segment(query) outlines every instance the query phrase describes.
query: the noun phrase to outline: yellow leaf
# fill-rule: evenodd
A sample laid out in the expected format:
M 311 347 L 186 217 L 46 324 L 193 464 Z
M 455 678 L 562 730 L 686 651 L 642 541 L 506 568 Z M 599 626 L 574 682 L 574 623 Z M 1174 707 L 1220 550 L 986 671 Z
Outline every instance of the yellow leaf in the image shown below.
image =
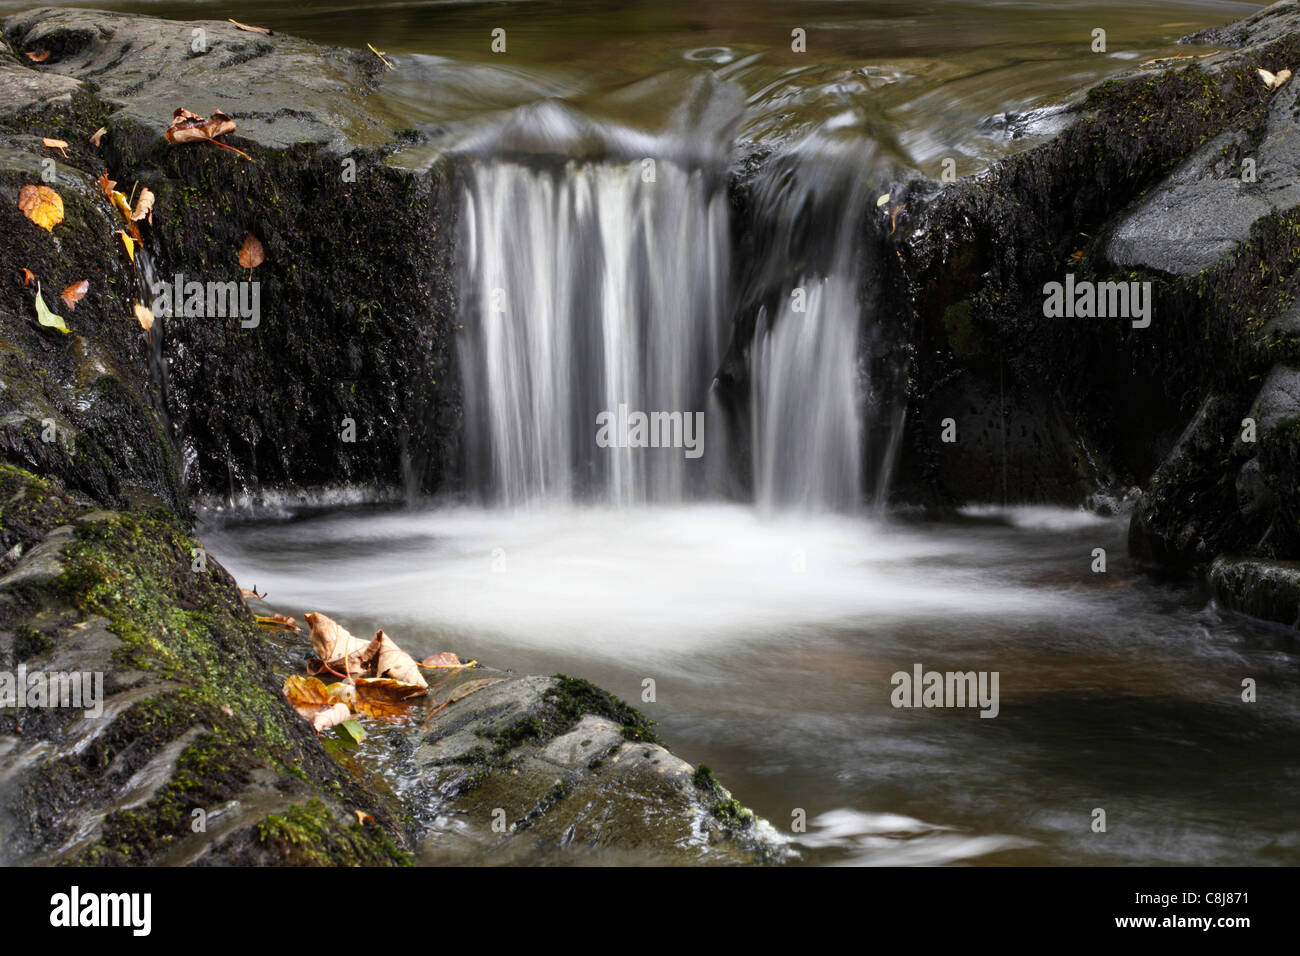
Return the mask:
M 141 303 L 137 302 L 133 307 L 134 315 L 142 328 L 146 331 L 150 331 L 155 320 L 155 316 L 149 308 Z
M 66 334 L 70 332 L 61 316 L 51 313 L 41 295 L 39 282 L 35 300 L 35 305 L 38 321 L 40 325 L 57 329 Z
M 131 262 L 134 262 L 135 250 L 135 243 L 131 236 L 127 234 L 124 230 L 117 230 L 115 233 L 118 237 L 123 248 Z
M 57 192 L 46 186 L 27 185 L 22 188 L 19 195 L 18 207 L 27 218 L 48 231 L 52 232 L 54 227 L 63 221 L 64 217 L 63 201 Z

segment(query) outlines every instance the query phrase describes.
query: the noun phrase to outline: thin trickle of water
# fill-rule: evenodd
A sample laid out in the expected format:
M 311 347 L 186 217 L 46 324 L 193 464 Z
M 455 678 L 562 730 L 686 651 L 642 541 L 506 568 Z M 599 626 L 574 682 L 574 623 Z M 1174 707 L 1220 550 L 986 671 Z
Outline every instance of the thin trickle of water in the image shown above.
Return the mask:
M 466 163 L 461 220 L 463 325 L 462 362 L 471 482 L 492 501 L 514 505 L 548 501 L 595 500 L 618 504 L 679 500 L 703 486 L 711 437 L 706 419 L 699 457 L 688 457 L 686 447 L 634 447 L 635 437 L 606 448 L 597 442 L 599 414 L 669 413 L 682 423 L 681 437 L 703 417 L 728 324 L 728 211 L 722 181 L 708 172 L 661 160 L 654 165 L 569 162 L 560 167 L 536 168 L 507 161 Z
M 862 317 L 859 268 L 865 192 L 861 153 L 823 147 L 809 156 L 798 150 L 771 163 L 754 187 L 754 216 L 768 231 L 764 261 L 755 273 L 768 290 L 777 289 L 776 307 L 760 306 L 749 357 L 752 391 L 750 404 L 755 497 L 761 509 L 856 510 L 863 494 L 863 401 L 860 340 Z

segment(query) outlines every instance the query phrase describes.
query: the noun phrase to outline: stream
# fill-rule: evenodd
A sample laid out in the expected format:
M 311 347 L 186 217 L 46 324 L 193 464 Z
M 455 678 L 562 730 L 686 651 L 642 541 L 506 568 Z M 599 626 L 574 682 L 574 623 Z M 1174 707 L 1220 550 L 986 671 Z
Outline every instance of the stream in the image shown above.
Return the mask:
M 415 167 L 447 155 L 455 167 L 466 489 L 433 501 L 209 509 L 200 530 L 206 545 L 244 586 L 256 586 L 282 612 L 322 611 L 361 636 L 381 627 L 418 658 L 444 649 L 522 674 L 572 673 L 642 708 L 682 758 L 709 765 L 746 805 L 790 835 L 799 862 L 870 864 L 1298 864 L 1299 858 L 1300 657 L 1289 634 L 1224 612 L 1192 587 L 1142 574 L 1126 559 L 1127 518 L 1047 507 L 970 507 L 944 522 L 876 508 L 888 488 L 894 430 L 873 420 L 898 383 L 876 378 L 861 224 L 899 174 L 967 175 L 1059 128 L 1061 109 L 1090 84 L 1153 58 L 1202 54 L 1176 38 L 1253 12 L 1257 4 L 1214 0 L 1154 2 L 703 3 L 272 3 L 211 4 L 213 13 L 352 48 L 370 43 L 399 62 L 370 106 L 428 134 L 398 159 Z M 895 675 L 916 669 L 998 674 L 996 716 L 968 707 L 894 707 Z M 751 206 L 766 239 L 754 261 L 739 262 L 726 188 L 738 146 L 772 157 L 752 181 Z M 700 456 L 680 433 L 664 447 L 641 447 L 620 422 L 610 443 L 595 439 L 601 415 L 635 412 L 701 416 Z M 729 354 L 741 356 L 751 390 L 742 411 L 720 399 L 714 375 Z M 202 17 L 208 4 L 109 3 L 110 8 L 159 16 Z M 752 320 L 752 338 L 731 341 L 739 316 Z M 1089 51 L 1094 29 L 1106 30 L 1106 52 Z M 805 31 L 808 54 L 791 48 L 793 29 Z M 1254 680 L 1259 699 L 1242 703 L 1243 680 Z M 492 52 L 495 29 L 505 29 L 506 53 Z

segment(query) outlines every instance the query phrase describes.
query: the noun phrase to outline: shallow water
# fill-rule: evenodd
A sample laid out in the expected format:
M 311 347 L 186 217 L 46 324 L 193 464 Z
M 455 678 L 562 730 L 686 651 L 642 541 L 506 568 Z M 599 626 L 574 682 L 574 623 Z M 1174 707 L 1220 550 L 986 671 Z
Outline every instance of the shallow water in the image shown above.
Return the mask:
M 1173 45 L 1180 36 L 1246 16 L 1261 4 L 1228 0 L 1149 0 L 1140 4 L 1080 0 L 880 2 L 694 0 L 544 0 L 502 3 L 410 2 L 150 2 L 103 0 L 81 5 L 188 20 L 232 18 L 325 43 L 361 48 L 370 43 L 399 61 L 372 108 L 393 112 L 409 125 L 447 134 L 440 147 L 464 141 L 481 121 L 494 122 L 500 111 L 550 100 L 561 101 L 598 120 L 653 129 L 671 125 L 676 107 L 694 80 L 705 73 L 743 94 L 743 113 L 733 131 L 739 139 L 779 145 L 820 129 L 851 139 L 869 137 L 898 162 L 938 176 L 945 158 L 953 158 L 958 175 L 980 168 L 989 157 L 1017 146 L 1015 115 L 1061 104 L 1098 79 L 1155 57 L 1204 54 L 1207 49 Z M 0 15 L 33 6 L 28 0 L 0 0 Z M 1106 53 L 1091 52 L 1092 30 L 1106 30 Z M 506 52 L 492 53 L 492 30 L 506 29 Z M 806 30 L 806 53 L 793 52 L 791 30 Z
M 805 862 L 1065 864 L 1275 864 L 1300 862 L 1294 795 L 1300 763 L 1300 664 L 1292 636 L 1223 613 L 1185 587 L 1163 585 L 1136 573 L 1124 557 L 1125 521 L 1055 509 L 974 510 L 961 522 L 938 524 L 829 517 L 763 518 L 744 505 L 702 505 L 637 509 L 581 509 L 515 513 L 464 508 L 352 509 L 290 519 L 208 526 L 203 538 L 244 586 L 255 585 L 285 612 L 323 611 L 362 635 L 382 626 L 416 656 L 446 650 L 525 673 L 572 673 L 592 680 L 647 711 L 680 756 L 712 767 L 737 796 L 787 831 L 799 808 L 809 821 L 806 835 L 791 834 Z M 923 669 L 999 672 L 999 714 L 987 720 L 975 709 L 904 709 L 891 706 L 892 674 Z M 1260 686 L 1258 703 L 1240 702 L 1241 681 L 1250 676 Z M 1109 553 L 1107 573 L 1090 571 L 1097 546 Z M 1092 811 L 1106 809 L 1107 833 L 1091 832 Z M 645 679 L 655 681 L 655 702 L 642 700 Z

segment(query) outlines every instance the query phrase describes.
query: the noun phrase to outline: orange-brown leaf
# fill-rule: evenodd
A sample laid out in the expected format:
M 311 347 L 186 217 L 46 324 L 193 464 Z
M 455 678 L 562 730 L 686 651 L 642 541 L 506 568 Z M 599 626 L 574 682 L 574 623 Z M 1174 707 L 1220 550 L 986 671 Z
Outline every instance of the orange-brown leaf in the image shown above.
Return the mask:
M 25 54 L 29 60 L 36 63 L 41 63 L 48 59 L 50 55 L 50 51 L 43 49 L 35 51 L 29 51 Z
M 299 632 L 301 629 L 295 620 L 291 617 L 279 613 L 268 616 L 257 616 L 256 620 L 259 625 L 267 629 Z
M 19 195 L 18 207 L 27 218 L 48 231 L 52 232 L 54 227 L 63 221 L 64 215 L 63 201 L 57 192 L 46 186 L 27 185 L 22 188 Z
M 90 284 L 88 280 L 83 279 L 70 285 L 61 293 L 60 297 L 65 304 L 70 310 L 74 310 L 77 303 L 86 295 L 90 288 Z
M 265 261 L 265 252 L 262 243 L 250 232 L 246 237 L 238 253 L 238 260 L 241 266 L 250 270 L 257 267 Z
M 23 266 L 21 270 L 24 276 L 24 286 L 28 285 L 32 281 L 36 278 L 35 274 L 29 269 Z
M 451 652 L 441 652 L 441 653 L 427 657 L 419 663 L 419 666 L 430 669 L 441 668 L 452 668 L 465 666 L 459 659 L 457 655 Z

